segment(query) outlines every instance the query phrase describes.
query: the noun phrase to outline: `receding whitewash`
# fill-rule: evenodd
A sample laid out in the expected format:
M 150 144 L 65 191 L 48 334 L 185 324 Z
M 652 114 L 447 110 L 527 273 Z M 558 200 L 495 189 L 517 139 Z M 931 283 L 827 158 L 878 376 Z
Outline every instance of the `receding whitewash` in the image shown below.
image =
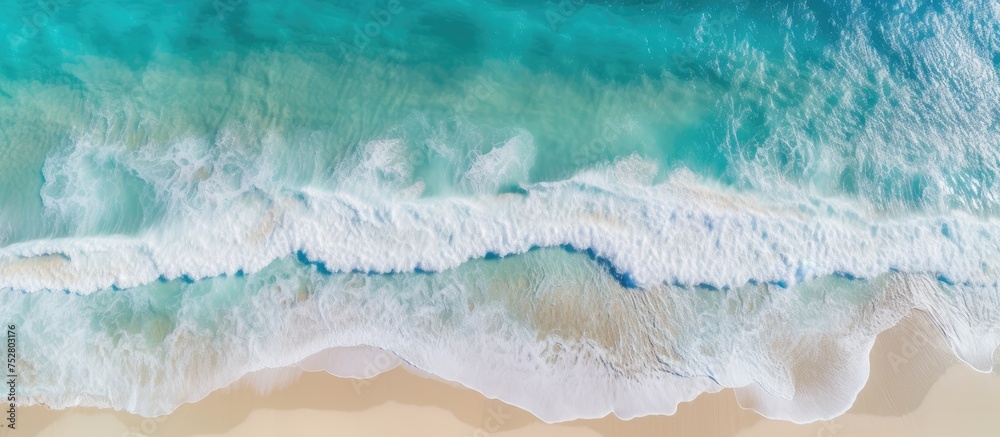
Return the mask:
M 648 183 L 656 167 L 634 158 L 565 180 L 531 185 L 523 195 L 432 198 L 418 199 L 372 198 L 311 188 L 272 196 L 250 193 L 229 204 L 165 224 L 136 238 L 112 237 L 33 241 L 0 249 L 0 287 L 27 291 L 66 290 L 84 294 L 113 287 L 128 288 L 164 278 L 196 279 L 240 272 L 253 273 L 279 258 L 300 252 L 332 271 L 369 271 L 379 273 L 446 270 L 488 254 L 519 254 L 532 248 L 568 245 L 580 250 L 590 249 L 641 288 L 663 283 L 732 287 L 756 281 L 786 285 L 833 273 L 869 278 L 892 270 L 935 274 L 944 282 L 994 285 L 997 277 L 994 261 L 1000 252 L 1000 223 L 956 212 L 936 217 L 865 218 L 864 214 L 833 203 L 768 200 L 698 184 L 684 171 L 655 186 Z
M 528 179 L 529 172 L 536 155 L 533 138 L 528 132 L 522 131 L 507 141 L 501 146 L 496 147 L 484 154 L 477 156 L 462 177 L 462 184 L 468 187 L 470 191 L 481 195 L 495 192 L 506 184 L 511 184 Z

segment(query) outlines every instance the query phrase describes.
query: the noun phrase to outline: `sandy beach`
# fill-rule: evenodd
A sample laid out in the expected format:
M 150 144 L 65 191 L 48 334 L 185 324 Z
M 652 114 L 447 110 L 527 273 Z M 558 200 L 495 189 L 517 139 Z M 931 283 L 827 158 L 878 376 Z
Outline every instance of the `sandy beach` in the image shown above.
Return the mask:
M 832 420 L 803 425 L 763 418 L 754 412 L 740 408 L 731 390 L 705 395 L 680 406 L 676 415 L 644 417 L 626 421 L 614 417 L 547 424 L 521 409 L 485 397 L 471 389 L 417 375 L 400 367 L 368 380 L 338 378 L 322 372 L 304 373 L 289 385 L 262 396 L 244 381 L 213 393 L 200 402 L 184 405 L 168 416 L 152 419 L 120 412 L 90 408 L 74 408 L 55 412 L 39 405 L 18 409 L 18 430 L 0 432 L 3 436 L 197 436 L 201 437 L 349 435 L 364 436 L 406 435 L 417 436 L 623 436 L 668 435 L 731 436 L 882 436 L 889 435 L 928 436 L 942 435 L 995 436 L 1000 428 L 1000 374 L 982 374 L 957 361 L 943 346 L 940 336 L 920 313 L 879 336 L 871 354 L 871 377 L 850 411 Z

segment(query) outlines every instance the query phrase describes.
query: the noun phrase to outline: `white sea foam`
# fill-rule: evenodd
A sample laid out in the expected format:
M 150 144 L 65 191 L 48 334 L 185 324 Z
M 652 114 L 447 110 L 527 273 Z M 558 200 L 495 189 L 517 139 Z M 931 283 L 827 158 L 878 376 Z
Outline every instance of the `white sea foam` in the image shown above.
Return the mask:
M 23 242 L 0 250 L 0 287 L 26 291 L 67 290 L 84 294 L 111 287 L 130 288 L 162 278 L 201 278 L 259 270 L 276 259 L 299 251 L 333 271 L 407 272 L 415 270 L 442 271 L 491 253 L 502 255 L 522 253 L 533 247 L 569 245 L 579 250 L 591 250 L 643 288 L 663 283 L 733 287 L 752 282 L 767 282 L 785 285 L 836 273 L 869 278 L 891 271 L 935 274 L 947 282 L 992 286 L 997 280 L 995 260 L 1000 251 L 1000 221 L 958 213 L 927 217 L 870 217 L 843 204 L 813 199 L 806 203 L 768 200 L 702 185 L 681 173 L 655 186 L 635 181 L 634 168 L 649 168 L 651 164 L 632 158 L 598 171 L 588 171 L 568 180 L 527 186 L 528 194 L 492 197 L 390 200 L 311 188 L 271 195 L 248 193 L 218 209 L 207 209 L 133 238 L 80 238 Z M 39 269 L 32 266 L 55 255 L 62 258 Z
M 471 191 L 481 195 L 494 193 L 505 185 L 528 180 L 528 174 L 535 160 L 535 153 L 533 139 L 528 132 L 520 132 L 501 146 L 492 149 L 484 154 L 477 156 L 463 176 L 462 184 L 467 186 Z
M 45 181 L 40 192 L 40 196 L 47 216 L 53 219 L 55 223 L 65 226 L 73 226 L 75 230 L 93 228 L 108 207 L 109 193 L 115 192 L 117 188 L 114 183 L 99 176 L 114 167 L 115 153 L 113 148 L 103 147 L 87 138 L 79 140 L 74 148 L 54 154 L 46 160 L 42 169 L 42 175 Z M 68 168 L 73 168 L 72 172 L 63 171 Z

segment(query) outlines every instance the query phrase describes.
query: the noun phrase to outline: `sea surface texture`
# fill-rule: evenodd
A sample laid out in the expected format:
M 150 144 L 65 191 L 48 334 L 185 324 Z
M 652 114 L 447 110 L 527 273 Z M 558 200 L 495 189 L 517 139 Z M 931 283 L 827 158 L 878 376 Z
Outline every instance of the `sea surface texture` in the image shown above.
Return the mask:
M 1000 322 L 1000 4 L 993 0 L 782 0 L 744 1 L 314 0 L 0 0 L 0 323 L 17 325 L 20 402 L 60 408 L 94 405 L 156 417 L 260 370 L 296 367 L 367 376 L 401 363 L 522 407 L 545 420 L 666 414 L 702 393 L 734 388 L 739 403 L 768 417 L 804 422 L 834 417 L 849 408 L 869 375 L 868 355 L 876 336 L 915 310 L 926 313 L 960 359 L 982 372 L 997 364 Z

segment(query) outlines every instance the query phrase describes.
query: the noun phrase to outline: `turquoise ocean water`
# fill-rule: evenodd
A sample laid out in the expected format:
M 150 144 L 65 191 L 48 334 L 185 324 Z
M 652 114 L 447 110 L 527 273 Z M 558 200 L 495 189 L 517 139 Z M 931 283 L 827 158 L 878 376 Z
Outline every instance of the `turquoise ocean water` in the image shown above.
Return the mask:
M 170 1 L 0 0 L 0 302 L 0 322 L 18 325 L 23 404 L 107 406 L 155 417 L 262 369 L 289 367 L 330 348 L 371 347 L 415 367 L 525 408 L 547 420 L 668 413 L 699 394 L 735 386 L 740 403 L 766 415 L 800 422 L 829 418 L 847 410 L 868 376 L 867 356 L 875 336 L 915 309 L 928 313 L 962 360 L 982 371 L 993 368 L 1000 331 L 1000 12 L 994 1 L 633 1 L 407 0 L 266 2 L 254 0 Z M 359 375 L 345 363 L 325 362 L 334 374 Z

